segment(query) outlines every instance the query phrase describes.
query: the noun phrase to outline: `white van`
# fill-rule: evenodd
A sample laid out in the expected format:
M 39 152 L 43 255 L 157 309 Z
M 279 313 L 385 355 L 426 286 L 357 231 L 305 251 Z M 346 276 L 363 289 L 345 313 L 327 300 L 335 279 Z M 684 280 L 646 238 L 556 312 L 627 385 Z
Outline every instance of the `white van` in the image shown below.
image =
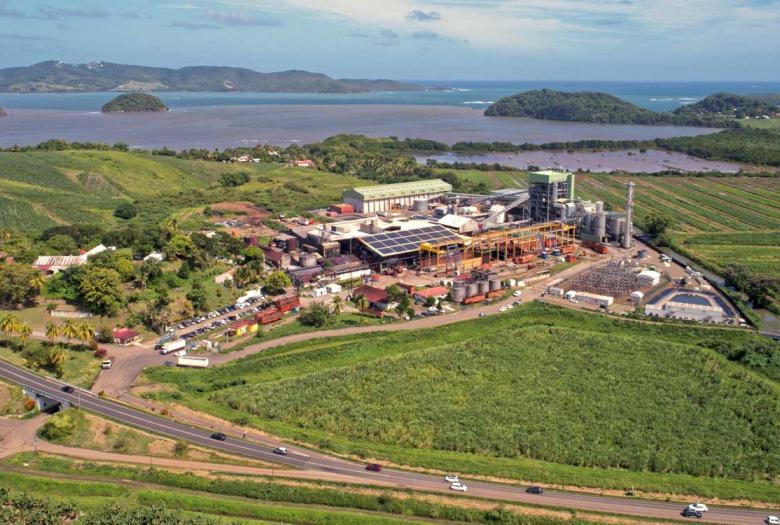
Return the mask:
M 103 360 L 101 366 L 102 369 L 109 369 L 112 367 L 113 361 L 112 359 L 105 359 L 107 360 Z

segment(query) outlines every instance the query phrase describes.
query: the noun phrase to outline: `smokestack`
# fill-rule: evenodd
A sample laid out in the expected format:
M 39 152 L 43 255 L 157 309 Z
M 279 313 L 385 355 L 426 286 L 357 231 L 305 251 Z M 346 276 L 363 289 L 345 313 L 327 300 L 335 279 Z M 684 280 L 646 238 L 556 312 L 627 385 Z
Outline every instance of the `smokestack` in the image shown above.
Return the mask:
M 634 197 L 634 183 L 629 181 L 626 185 L 627 189 L 625 210 L 626 218 L 625 229 L 622 246 L 625 249 L 630 248 L 632 244 L 633 230 L 633 225 L 632 218 L 633 220 Z

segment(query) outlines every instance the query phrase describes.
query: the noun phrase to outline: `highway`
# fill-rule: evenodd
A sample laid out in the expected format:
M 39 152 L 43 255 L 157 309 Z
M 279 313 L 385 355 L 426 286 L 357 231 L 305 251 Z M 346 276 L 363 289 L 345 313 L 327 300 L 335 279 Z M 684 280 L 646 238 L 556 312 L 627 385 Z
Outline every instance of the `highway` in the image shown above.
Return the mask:
M 367 484 L 379 482 L 410 489 L 440 492 L 451 492 L 442 477 L 391 469 L 375 472 L 366 471 L 363 464 L 332 457 L 306 449 L 293 448 L 288 456 L 275 455 L 272 449 L 285 444 L 268 439 L 260 440 L 245 440 L 241 436 L 228 434 L 226 441 L 218 441 L 211 438 L 211 430 L 191 426 L 156 415 L 140 411 L 99 396 L 89 391 L 75 388 L 71 394 L 63 391 L 64 383 L 40 376 L 4 361 L 0 361 L 0 377 L 60 401 L 147 431 L 230 453 L 286 465 L 303 470 L 351 476 L 363 480 Z M 470 496 L 565 508 L 666 519 L 682 519 L 680 513 L 685 504 L 679 503 L 571 492 L 548 490 L 542 495 L 527 494 L 523 487 L 464 479 Z M 769 512 L 737 507 L 712 507 L 702 521 L 736 525 L 761 524 Z

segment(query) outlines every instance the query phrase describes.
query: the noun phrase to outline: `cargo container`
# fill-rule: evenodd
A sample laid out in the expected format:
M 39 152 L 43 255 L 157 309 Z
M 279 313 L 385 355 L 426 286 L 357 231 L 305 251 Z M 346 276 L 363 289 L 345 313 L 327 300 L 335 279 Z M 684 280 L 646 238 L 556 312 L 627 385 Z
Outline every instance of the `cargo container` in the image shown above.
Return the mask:
M 274 305 L 281 313 L 285 313 L 290 311 L 299 306 L 300 306 L 300 300 L 298 295 L 292 295 L 279 298 L 274 301 Z
M 532 261 L 536 258 L 536 254 L 525 254 L 521 256 L 516 258 L 515 259 L 515 263 L 520 264 L 522 264 L 527 263 Z
M 566 262 L 569 263 L 573 263 L 577 261 L 577 257 L 574 255 L 567 255 L 565 259 Z
M 188 367 L 207 368 L 209 364 L 209 360 L 207 357 L 187 356 L 180 356 L 177 360 L 177 366 Z
M 496 291 L 492 291 L 487 294 L 487 297 L 492 299 L 493 298 L 501 297 L 503 295 L 504 291 L 502 290 L 494 290 Z
M 164 355 L 179 350 L 186 348 L 186 339 L 175 339 L 177 340 L 170 341 L 163 344 L 160 349 L 160 353 Z
M 261 311 L 257 313 L 255 318 L 260 324 L 265 325 L 278 321 L 282 319 L 282 312 L 273 307 Z
M 583 241 L 583 245 L 591 249 L 597 253 L 602 254 L 608 254 L 608 248 L 603 244 L 590 241 Z
M 466 298 L 463 302 L 463 304 L 472 304 L 481 302 L 485 300 L 485 295 L 474 295 L 476 296 Z
M 568 245 L 560 248 L 561 253 L 566 254 L 573 254 L 576 250 L 576 246 L 572 245 Z

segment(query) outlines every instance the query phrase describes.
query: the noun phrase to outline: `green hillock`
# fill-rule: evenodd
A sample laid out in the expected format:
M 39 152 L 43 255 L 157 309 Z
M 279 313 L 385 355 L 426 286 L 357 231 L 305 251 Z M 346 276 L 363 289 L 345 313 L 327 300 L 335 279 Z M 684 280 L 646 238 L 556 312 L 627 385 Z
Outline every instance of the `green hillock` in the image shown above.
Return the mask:
M 672 112 L 676 115 L 698 117 L 719 117 L 732 118 L 761 117 L 771 115 L 779 109 L 771 102 L 729 93 L 717 93 L 707 97 L 699 102 L 681 107 Z
M 168 110 L 162 100 L 155 96 L 144 93 L 129 93 L 120 95 L 107 103 L 102 107 L 101 111 L 105 113 L 116 112 L 163 112 Z

